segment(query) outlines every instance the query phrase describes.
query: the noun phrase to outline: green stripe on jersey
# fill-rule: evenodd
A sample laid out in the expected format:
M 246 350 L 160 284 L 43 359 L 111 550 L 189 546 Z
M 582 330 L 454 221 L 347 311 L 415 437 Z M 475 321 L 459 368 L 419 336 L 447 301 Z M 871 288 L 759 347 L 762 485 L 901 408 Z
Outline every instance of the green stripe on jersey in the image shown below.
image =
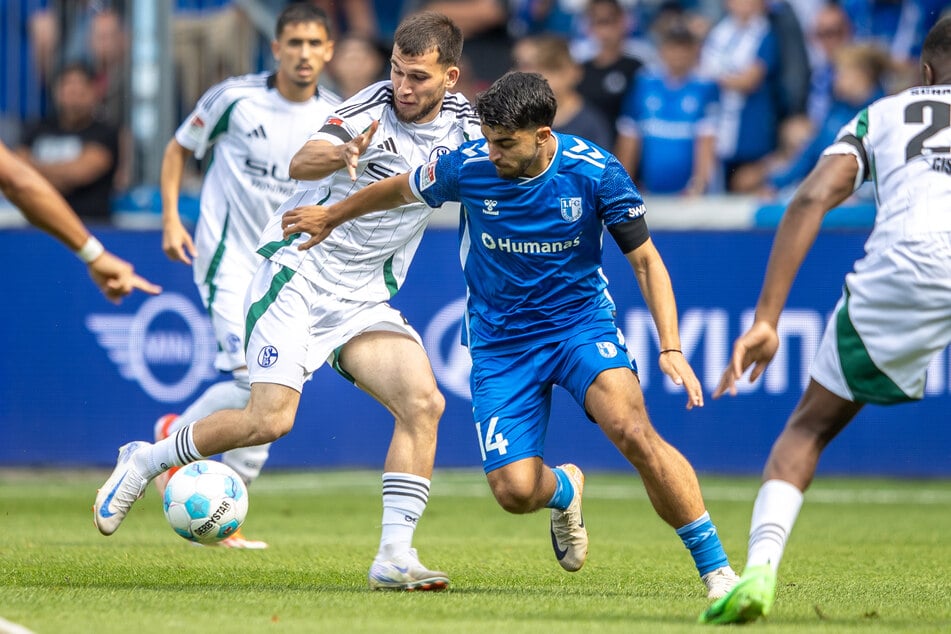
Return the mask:
M 293 243 L 301 234 L 300 232 L 289 235 L 289 237 L 283 240 L 269 242 L 258 249 L 257 253 L 268 259 L 272 256 L 279 250 Z
M 857 402 L 881 404 L 893 404 L 915 400 L 907 395 L 887 376 L 875 365 L 853 324 L 848 313 L 849 301 L 849 293 L 847 288 L 845 301 L 836 315 L 837 338 L 837 346 L 844 377 Z
M 393 273 L 393 255 L 384 262 L 383 269 L 383 275 L 386 287 L 391 298 L 398 292 L 398 283 Z
M 859 114 L 856 126 L 856 137 L 860 140 L 868 133 L 868 109 L 864 108 Z
M 209 137 L 209 142 L 213 142 L 216 138 L 228 130 L 230 120 L 230 116 L 234 108 L 241 99 L 239 98 L 229 105 L 215 124 L 215 125 Z
M 226 214 L 224 224 L 220 238 L 204 280 L 205 284 L 209 287 L 209 296 L 207 308 L 210 317 L 212 314 L 212 306 L 216 297 L 217 286 L 214 281 L 220 266 L 226 248 L 225 242 L 230 222 L 230 208 Z
M 275 300 L 281 289 L 291 280 L 295 273 L 294 270 L 284 266 L 272 279 L 268 290 L 263 297 L 252 304 L 249 309 L 246 318 L 245 347 L 245 353 L 247 353 L 248 342 L 254 327 L 259 318 L 266 312 L 269 307 Z

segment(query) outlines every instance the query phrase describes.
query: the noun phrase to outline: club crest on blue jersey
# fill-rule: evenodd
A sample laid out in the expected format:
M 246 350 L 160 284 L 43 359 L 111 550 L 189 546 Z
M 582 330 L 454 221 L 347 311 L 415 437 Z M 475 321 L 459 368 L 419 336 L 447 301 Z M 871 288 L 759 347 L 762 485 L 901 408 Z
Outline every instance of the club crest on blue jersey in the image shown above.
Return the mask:
M 563 197 L 560 198 L 561 214 L 566 221 L 573 222 L 577 221 L 582 216 L 582 197 Z
M 267 345 L 262 347 L 258 355 L 257 359 L 260 366 L 266 368 L 272 366 L 278 360 L 279 354 L 277 350 L 274 346 Z
M 617 348 L 614 343 L 610 342 L 597 342 L 597 346 L 598 350 L 602 357 L 607 358 L 614 358 L 617 354 Z

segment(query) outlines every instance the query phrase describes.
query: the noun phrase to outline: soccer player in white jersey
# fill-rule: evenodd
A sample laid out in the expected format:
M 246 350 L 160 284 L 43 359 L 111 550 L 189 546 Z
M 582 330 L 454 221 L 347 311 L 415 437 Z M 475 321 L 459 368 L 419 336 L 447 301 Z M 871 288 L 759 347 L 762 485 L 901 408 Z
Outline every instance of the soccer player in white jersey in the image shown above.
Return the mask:
M 300 250 L 308 236 L 284 237 L 279 213 L 266 229 L 259 252 L 267 257 L 258 270 L 247 294 L 247 354 L 252 396 L 243 410 L 221 410 L 155 444 L 136 442 L 121 447 L 117 467 L 98 493 L 94 509 L 97 526 L 106 535 L 113 533 L 150 479 L 170 468 L 230 449 L 269 442 L 289 432 L 294 423 L 303 383 L 326 361 L 385 406 L 395 417 L 394 433 L 384 465 L 381 545 L 367 576 L 372 589 L 437 590 L 448 587 L 448 575 L 422 566 L 412 543 L 415 528 L 428 502 L 438 423 L 445 405 L 418 334 L 387 301 L 401 285 L 431 209 L 419 202 L 340 226 L 325 249 Z M 305 181 L 283 208 L 324 201 L 447 152 L 480 133 L 477 119 L 463 96 L 447 92 L 458 80 L 463 34 L 453 22 L 439 13 L 425 12 L 406 17 L 395 33 L 390 81 L 377 83 L 345 102 L 293 159 L 290 175 Z M 315 421 L 329 426 L 335 418 Z
M 700 383 L 680 350 L 676 303 L 667 269 L 649 236 L 643 199 L 616 157 L 581 137 L 552 132 L 557 101 L 542 75 L 518 72 L 505 75 L 479 96 L 477 106 L 484 136 L 409 172 L 367 187 L 329 208 L 314 204 L 284 213 L 282 223 L 289 238 L 302 231 L 311 236 L 304 246 L 318 243 L 327 233 L 318 220 L 322 210 L 333 220 L 331 226 L 360 214 L 417 201 L 435 207 L 454 200 L 462 203 L 461 256 L 468 294 L 465 337 L 472 359 L 472 404 L 484 471 L 499 505 L 511 513 L 529 513 L 545 507 L 551 508 L 551 540 L 557 561 L 566 571 L 578 571 L 586 561 L 588 538 L 581 507 L 584 475 L 575 464 L 552 468 L 544 464 L 544 446 L 554 385 L 564 387 L 639 473 L 656 511 L 676 532 L 692 556 L 709 598 L 721 598 L 737 580 L 704 503 L 697 478 L 687 459 L 657 433 L 648 417 L 634 367 L 616 322 L 616 309 L 602 271 L 602 238 L 606 227 L 631 265 L 658 331 L 661 348 L 659 366 L 669 378 L 686 389 L 688 409 L 703 404 Z
M 751 365 L 750 382 L 761 376 L 778 349 L 777 324 L 797 272 L 817 234 L 825 214 L 847 199 L 864 180 L 875 184 L 877 210 L 874 227 L 865 245 L 865 254 L 846 277 L 844 291 L 827 326 L 811 369 L 811 381 L 773 446 L 764 469 L 763 482 L 753 507 L 747 563 L 742 578 L 733 591 L 701 615 L 701 622 L 720 624 L 752 621 L 769 613 L 775 598 L 776 574 L 788 539 L 823 450 L 866 404 L 894 404 L 923 398 L 927 365 L 951 343 L 951 74 L 951 18 L 943 18 L 931 29 L 923 44 L 921 58 L 922 85 L 872 103 L 844 127 L 791 200 L 776 234 L 751 328 L 735 341 L 732 357 L 713 396 L 736 393 L 736 383 Z
M 276 71 L 231 78 L 209 89 L 167 145 L 162 167 L 161 184 L 163 207 L 163 249 L 171 260 L 191 264 L 194 257 L 194 280 L 209 313 L 217 343 L 216 369 L 232 375 L 232 379 L 210 386 L 181 416 L 163 415 L 154 427 L 157 441 L 219 409 L 243 409 L 251 394 L 245 355 L 244 297 L 262 257 L 255 252 L 262 230 L 280 204 L 297 189 L 297 182 L 288 175 L 290 161 L 310 132 L 317 129 L 340 102 L 338 96 L 317 86 L 321 73 L 333 54 L 332 24 L 323 10 L 303 2 L 287 6 L 278 17 L 272 51 L 277 67 Z M 204 157 L 209 151 L 214 153 L 201 190 L 200 211 L 194 242 L 179 217 L 178 202 L 184 166 L 189 156 Z M 269 443 L 226 451 L 221 458 L 249 485 L 259 475 L 268 455 Z M 220 542 L 224 547 L 262 549 L 267 543 L 248 539 L 239 531 Z M 171 471 L 155 479 L 161 493 Z

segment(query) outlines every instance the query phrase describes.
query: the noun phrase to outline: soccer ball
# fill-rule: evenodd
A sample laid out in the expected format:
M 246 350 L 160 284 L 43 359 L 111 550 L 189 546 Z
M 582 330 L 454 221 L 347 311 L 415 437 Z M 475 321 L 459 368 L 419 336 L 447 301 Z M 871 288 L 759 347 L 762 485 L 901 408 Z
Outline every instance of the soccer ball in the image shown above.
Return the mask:
M 169 480 L 164 494 L 163 505 L 165 516 L 175 532 L 184 538 L 196 542 L 206 544 L 217 542 L 236 532 L 243 522 L 248 511 L 248 497 L 246 488 L 240 477 L 228 466 L 216 461 L 202 460 L 188 465 L 178 470 Z

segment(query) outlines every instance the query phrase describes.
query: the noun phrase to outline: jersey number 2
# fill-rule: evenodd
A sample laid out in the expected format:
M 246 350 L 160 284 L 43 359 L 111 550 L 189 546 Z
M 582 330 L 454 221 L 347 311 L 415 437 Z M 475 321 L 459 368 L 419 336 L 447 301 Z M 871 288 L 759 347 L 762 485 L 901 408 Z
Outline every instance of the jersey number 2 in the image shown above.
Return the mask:
M 904 113 L 904 123 L 919 124 L 924 123 L 924 112 L 927 108 L 931 113 L 931 124 L 911 139 L 906 147 L 906 162 L 924 153 L 924 142 L 946 128 L 951 127 L 951 107 L 948 103 L 944 102 L 926 100 L 912 103 L 907 106 Z M 928 147 L 929 153 L 946 153 L 951 152 L 951 147 Z
M 496 427 L 499 419 L 496 415 L 489 420 L 485 434 L 483 436 L 482 426 L 482 422 L 476 422 L 475 424 L 480 441 L 480 449 L 483 461 L 487 460 L 487 453 L 495 450 L 499 451 L 499 455 L 505 455 L 507 452 L 508 441 L 504 439 L 501 433 L 496 433 Z

